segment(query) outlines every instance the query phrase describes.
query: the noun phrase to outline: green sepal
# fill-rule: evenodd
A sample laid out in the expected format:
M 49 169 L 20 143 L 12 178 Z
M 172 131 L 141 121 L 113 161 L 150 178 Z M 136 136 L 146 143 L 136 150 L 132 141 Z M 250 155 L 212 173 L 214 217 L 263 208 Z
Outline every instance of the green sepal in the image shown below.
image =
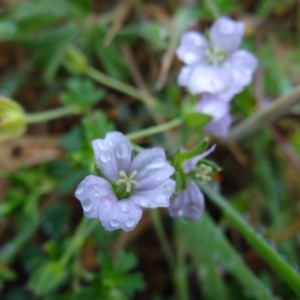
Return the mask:
M 196 156 L 200 155 L 201 154 L 205 151 L 207 147 L 209 142 L 207 138 L 205 138 L 196 145 L 193 149 L 187 151 L 181 152 L 183 151 L 177 151 L 179 152 L 175 155 L 174 164 L 175 168 L 181 170 L 182 170 L 182 166 L 183 162 L 191 159 Z

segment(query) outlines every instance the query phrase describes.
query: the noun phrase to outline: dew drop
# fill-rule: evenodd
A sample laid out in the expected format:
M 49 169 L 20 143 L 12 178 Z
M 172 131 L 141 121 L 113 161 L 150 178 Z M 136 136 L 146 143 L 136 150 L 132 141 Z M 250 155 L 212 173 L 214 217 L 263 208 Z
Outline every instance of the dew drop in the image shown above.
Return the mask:
M 98 186 L 94 185 L 93 188 L 95 190 L 99 189 L 98 188 Z
M 126 158 L 124 157 L 128 156 L 129 152 L 129 149 L 127 143 L 122 143 L 117 147 L 116 151 L 116 155 L 120 158 Z
M 75 193 L 77 194 L 75 195 L 79 195 L 83 193 L 84 189 L 85 188 L 81 186 L 79 187 L 78 187 Z
M 142 198 L 141 200 L 140 198 L 140 205 L 144 207 L 148 206 L 148 200 L 146 198 Z
M 106 157 L 106 153 L 105 155 L 104 153 L 100 155 L 100 160 L 104 163 L 106 163 L 108 160 L 107 155 Z
M 111 140 L 106 141 L 108 142 L 109 146 L 113 147 L 114 144 L 113 143 Z
M 99 193 L 95 192 L 94 196 L 95 195 L 97 198 L 99 195 Z
M 158 182 L 159 181 L 162 179 L 162 176 L 160 175 L 155 178 Z
M 130 207 L 128 203 L 124 202 L 125 203 L 120 203 L 121 210 L 125 213 L 128 213 L 130 211 Z
M 159 157 L 157 158 L 156 158 L 146 167 L 149 169 L 159 169 L 163 168 L 166 164 L 165 160 L 163 158 Z
M 134 226 L 135 224 L 135 220 L 131 218 L 126 221 L 126 226 L 130 228 Z
M 162 195 L 158 195 L 155 199 L 155 202 L 159 204 L 164 204 L 168 201 L 166 201 L 166 197 L 165 196 L 161 194 Z
M 119 226 L 119 222 L 116 220 L 112 220 L 111 222 L 110 220 L 110 225 L 113 227 L 118 227 Z
M 97 145 L 100 150 L 103 151 L 105 150 L 105 146 L 103 142 L 98 142 Z
M 84 199 L 86 200 L 82 201 L 82 206 L 84 211 L 86 212 L 91 210 L 92 208 L 92 203 L 90 199 Z
M 166 185 L 165 187 L 168 192 L 172 192 L 173 190 L 173 185 L 169 184 L 170 185 Z

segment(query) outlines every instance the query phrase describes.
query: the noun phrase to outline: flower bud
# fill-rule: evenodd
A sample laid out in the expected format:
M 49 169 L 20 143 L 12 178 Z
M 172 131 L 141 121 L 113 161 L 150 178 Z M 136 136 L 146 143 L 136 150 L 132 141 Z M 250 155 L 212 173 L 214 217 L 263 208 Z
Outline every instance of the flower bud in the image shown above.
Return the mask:
M 65 50 L 63 54 L 63 62 L 65 66 L 71 73 L 76 74 L 80 74 L 84 73 L 87 68 L 87 62 L 85 56 L 76 48 L 72 46 L 68 46 Z
M 4 97 L 0 96 L 0 141 L 2 141 L 18 137 L 23 134 L 26 128 L 25 114 L 24 111 L 20 105 L 14 101 Z

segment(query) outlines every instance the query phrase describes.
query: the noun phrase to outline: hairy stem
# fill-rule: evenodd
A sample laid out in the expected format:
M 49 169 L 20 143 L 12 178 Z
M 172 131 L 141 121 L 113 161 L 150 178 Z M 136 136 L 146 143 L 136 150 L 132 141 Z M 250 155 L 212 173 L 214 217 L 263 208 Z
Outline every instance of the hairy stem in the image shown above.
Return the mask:
M 53 109 L 41 112 L 36 113 L 26 114 L 25 119 L 27 124 L 30 124 L 44 122 L 62 117 L 75 114 L 78 113 L 69 107 L 61 107 L 59 108 Z
M 138 99 L 144 103 L 149 107 L 152 108 L 156 106 L 158 101 L 157 99 L 150 95 L 146 93 L 136 89 L 133 87 L 118 80 L 106 75 L 103 73 L 91 67 L 88 67 L 86 71 L 85 70 L 86 75 L 98 82 L 106 86 L 114 89 L 134 98 Z
M 142 130 L 136 132 L 130 133 L 126 135 L 129 140 L 133 140 L 148 136 L 150 136 L 156 134 L 161 133 L 176 127 L 182 124 L 184 122 L 183 121 L 180 117 L 169 122 L 167 122 L 163 124 L 158 125 Z

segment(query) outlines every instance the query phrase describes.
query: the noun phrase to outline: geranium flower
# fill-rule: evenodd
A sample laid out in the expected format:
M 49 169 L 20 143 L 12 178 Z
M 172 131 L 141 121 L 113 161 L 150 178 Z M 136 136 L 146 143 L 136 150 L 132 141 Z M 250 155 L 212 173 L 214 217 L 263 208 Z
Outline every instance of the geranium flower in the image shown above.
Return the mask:
M 228 135 L 229 130 L 232 123 L 232 118 L 230 112 L 230 106 L 228 102 L 226 102 L 214 95 L 208 94 L 204 94 L 202 98 L 198 102 L 196 105 L 195 110 L 202 113 L 212 116 L 212 120 L 204 127 L 204 131 L 208 133 L 217 137 L 224 137 Z
M 175 218 L 177 217 L 181 217 L 189 221 L 197 221 L 202 215 L 205 207 L 204 196 L 200 189 L 194 181 L 189 181 L 187 185 L 186 189 L 182 190 L 179 194 L 171 203 L 168 209 L 171 216 Z
M 111 231 L 122 228 L 125 231 L 130 231 L 136 226 L 142 215 L 143 208 L 169 207 L 169 197 L 173 194 L 175 187 L 175 181 L 169 178 L 174 172 L 174 168 L 167 162 L 164 150 L 161 148 L 155 148 L 148 150 L 144 150 L 132 159 L 132 147 L 130 142 L 121 132 L 111 132 L 106 135 L 105 139 L 97 139 L 92 142 L 97 166 L 102 174 L 102 176 L 89 175 L 81 182 L 75 192 L 75 196 L 81 203 L 85 216 L 89 218 L 99 218 L 102 224 L 106 230 Z
M 220 17 L 212 26 L 209 31 L 210 42 L 209 43 L 203 35 L 195 31 L 189 31 L 182 36 L 180 44 L 176 52 L 178 58 L 186 64 L 181 70 L 178 77 L 178 83 L 180 86 L 187 87 L 192 94 L 199 94 L 204 93 L 217 94 L 219 98 L 226 101 L 230 101 L 235 94 L 240 92 L 251 82 L 253 73 L 257 67 L 257 59 L 253 54 L 245 50 L 237 50 L 240 44 L 244 33 L 244 23 L 233 20 L 227 17 Z

